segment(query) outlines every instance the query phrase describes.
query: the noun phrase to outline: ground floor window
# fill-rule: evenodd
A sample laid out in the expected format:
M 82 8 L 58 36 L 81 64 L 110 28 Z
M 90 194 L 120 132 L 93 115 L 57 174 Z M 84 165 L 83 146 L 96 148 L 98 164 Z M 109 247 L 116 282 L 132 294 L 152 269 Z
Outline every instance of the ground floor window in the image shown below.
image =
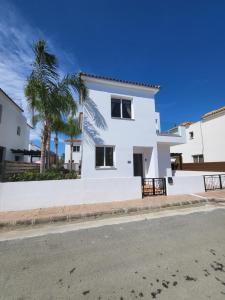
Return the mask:
M 193 155 L 193 162 L 196 163 L 203 163 L 204 161 L 204 157 L 201 153 L 201 155 Z
M 114 146 L 96 146 L 96 167 L 113 167 L 114 165 Z

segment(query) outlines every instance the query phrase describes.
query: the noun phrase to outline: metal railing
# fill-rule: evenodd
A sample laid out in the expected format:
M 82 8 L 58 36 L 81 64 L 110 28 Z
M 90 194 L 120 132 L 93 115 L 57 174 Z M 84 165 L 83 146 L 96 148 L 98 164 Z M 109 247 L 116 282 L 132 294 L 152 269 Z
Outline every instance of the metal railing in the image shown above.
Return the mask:
M 225 174 L 217 174 L 213 175 L 203 175 L 204 179 L 204 181 L 205 191 L 221 189 L 225 189 Z
M 146 196 L 164 195 L 166 195 L 166 182 L 165 178 L 143 178 L 142 181 L 142 191 L 143 197 Z

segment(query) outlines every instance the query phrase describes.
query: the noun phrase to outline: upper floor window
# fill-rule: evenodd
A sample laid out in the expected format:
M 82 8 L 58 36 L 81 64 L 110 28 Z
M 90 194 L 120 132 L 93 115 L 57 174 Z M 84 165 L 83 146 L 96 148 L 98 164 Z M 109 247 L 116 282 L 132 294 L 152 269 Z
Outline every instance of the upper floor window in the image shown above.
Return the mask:
M 19 126 L 17 126 L 17 135 L 20 136 L 21 132 L 21 127 Z
M 73 146 L 73 152 L 80 152 L 80 146 Z
M 189 133 L 189 138 L 192 139 L 194 138 L 194 132 L 192 131 L 190 132 Z
M 200 155 L 193 155 L 193 162 L 196 163 L 203 163 L 204 161 L 204 157 L 201 153 Z
M 96 149 L 96 167 L 113 167 L 114 165 L 114 147 L 112 146 L 97 146 Z
M 127 119 L 131 119 L 132 117 L 132 101 L 127 99 L 112 98 L 111 101 L 111 117 Z
M 1 124 L 2 116 L 2 111 L 3 109 L 1 103 L 0 106 L 0 122 Z

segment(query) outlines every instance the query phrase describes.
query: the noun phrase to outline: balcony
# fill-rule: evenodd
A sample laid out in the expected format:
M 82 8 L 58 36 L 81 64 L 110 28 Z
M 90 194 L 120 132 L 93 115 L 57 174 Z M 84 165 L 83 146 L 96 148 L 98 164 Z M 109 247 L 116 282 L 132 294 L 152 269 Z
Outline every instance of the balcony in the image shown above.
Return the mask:
M 186 143 L 186 136 L 185 127 L 181 126 L 176 127 L 166 132 L 157 132 L 157 143 L 163 143 L 171 145 L 177 145 Z

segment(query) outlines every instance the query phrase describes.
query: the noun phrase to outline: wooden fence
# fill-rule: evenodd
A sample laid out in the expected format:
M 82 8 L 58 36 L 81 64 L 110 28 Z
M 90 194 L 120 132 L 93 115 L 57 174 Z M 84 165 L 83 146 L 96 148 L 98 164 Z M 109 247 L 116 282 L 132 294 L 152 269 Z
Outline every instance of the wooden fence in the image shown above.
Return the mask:
M 203 163 L 183 163 L 182 166 L 182 170 L 191 171 L 203 171 L 220 172 L 225 172 L 225 162 L 205 162 Z
M 7 181 L 9 177 L 15 174 L 21 173 L 27 171 L 32 171 L 34 170 L 39 171 L 40 167 L 38 164 L 22 162 L 12 161 L 4 161 L 0 163 L 0 181 Z

